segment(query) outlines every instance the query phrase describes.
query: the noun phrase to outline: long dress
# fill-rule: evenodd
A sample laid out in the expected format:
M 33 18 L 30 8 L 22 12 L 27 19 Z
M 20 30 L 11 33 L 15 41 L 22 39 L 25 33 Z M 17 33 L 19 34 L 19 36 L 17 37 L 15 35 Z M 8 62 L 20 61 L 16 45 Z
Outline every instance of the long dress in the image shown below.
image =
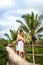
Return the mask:
M 19 51 L 24 53 L 24 42 L 22 40 L 18 40 L 20 41 L 17 41 L 16 47 L 16 51 Z

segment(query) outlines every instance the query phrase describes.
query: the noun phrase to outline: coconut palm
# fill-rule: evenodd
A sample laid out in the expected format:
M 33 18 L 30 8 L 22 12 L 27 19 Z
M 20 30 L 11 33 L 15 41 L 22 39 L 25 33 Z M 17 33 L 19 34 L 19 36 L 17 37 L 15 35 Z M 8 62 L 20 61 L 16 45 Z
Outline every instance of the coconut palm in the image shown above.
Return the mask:
M 35 16 L 33 12 L 31 14 L 25 14 L 25 15 L 22 15 L 22 17 L 21 18 L 24 19 L 24 21 L 18 20 L 16 22 L 18 22 L 20 24 L 20 27 L 19 28 L 22 28 L 26 34 L 30 34 L 31 37 L 31 42 L 32 42 L 32 53 L 33 53 L 33 61 L 35 63 L 35 59 L 34 59 L 34 43 L 35 43 L 35 41 L 37 38 L 36 37 L 37 37 L 39 32 L 43 31 L 43 27 L 40 26 L 41 23 L 39 17 L 37 16 L 37 14 Z M 39 26 L 40 26 L 40 27 Z

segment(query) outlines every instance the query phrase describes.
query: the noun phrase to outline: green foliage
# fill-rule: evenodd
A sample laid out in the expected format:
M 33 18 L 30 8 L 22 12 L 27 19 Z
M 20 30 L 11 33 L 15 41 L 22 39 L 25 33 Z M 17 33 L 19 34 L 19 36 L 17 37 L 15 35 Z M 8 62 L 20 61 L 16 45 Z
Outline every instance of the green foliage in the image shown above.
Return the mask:
M 6 65 L 6 64 L 8 60 L 8 53 L 6 51 L 6 45 L 7 45 L 5 40 L 1 39 L 0 40 L 0 65 Z M 3 43 L 2 44 L 2 42 L 3 42 Z
M 32 35 L 33 37 L 29 39 L 29 38 L 27 38 L 28 43 L 27 41 L 27 45 L 30 45 L 31 43 L 30 44 L 29 40 L 34 40 L 36 44 L 43 44 L 43 38 L 42 40 L 38 37 L 40 39 L 36 40 L 35 39 L 36 37 L 34 37 L 38 34 L 36 33 L 43 31 L 43 27 L 42 26 L 39 30 L 38 26 L 39 27 L 41 22 L 39 21 L 40 19 L 39 20 L 40 16 L 38 19 L 37 13 L 36 15 L 34 15 L 33 11 L 31 14 L 28 14 L 22 15 L 21 19 L 22 18 L 23 18 L 25 22 L 25 23 L 24 25 L 23 21 L 17 20 L 18 23 L 20 23 L 20 27 L 18 28 L 22 28 L 26 34 L 26 35 L 27 36 L 29 37 L 30 34 L 30 36 Z M 10 35 L 6 33 L 5 35 L 7 38 L 7 40 L 6 40 L 2 38 L 0 38 L 0 65 L 6 65 L 6 64 L 8 60 L 8 53 L 6 51 L 6 49 L 5 49 L 8 43 L 16 41 L 17 35 L 17 31 L 13 30 L 10 29 Z M 37 56 L 39 57 L 35 56 L 35 62 L 39 64 L 43 65 L 43 57 L 41 57 Z M 42 53 L 43 55 L 43 48 L 36 48 L 35 46 L 35 51 L 34 52 L 38 54 L 40 53 L 41 54 Z M 28 46 L 25 48 L 25 53 L 31 54 L 32 52 L 32 47 L 28 47 Z M 33 60 L 32 56 L 26 56 L 26 60 L 29 60 L 27 61 L 33 62 Z M 27 34 L 29 34 L 29 35 L 28 36 Z M 42 37 L 41 34 L 40 36 Z M 38 29 L 38 30 L 37 31 L 37 29 Z M 11 36 L 11 37 L 10 38 L 10 36 Z M 33 39 L 33 38 L 34 38 L 34 39 Z
M 7 50 L 0 50 L 0 65 L 6 65 L 8 60 L 8 55 L 6 51 Z
M 7 34 L 3 34 L 7 37 L 8 40 L 8 43 L 15 41 L 17 38 L 17 31 L 13 30 L 10 29 L 9 32 L 10 30 L 10 35 L 6 33 Z M 10 36 L 11 36 L 11 37 L 10 38 Z
M 35 55 L 35 60 L 37 64 L 43 65 L 43 56 L 39 56 L 41 57 L 37 56 L 37 58 Z
M 8 43 L 13 42 L 16 40 L 17 36 L 17 31 L 14 30 L 14 31 L 10 29 L 10 33 L 11 37 L 6 33 L 7 34 L 3 34 L 7 37 L 7 40 L 3 38 L 0 38 L 0 65 L 6 65 L 6 64 L 8 60 L 8 53 L 6 51 L 6 45 L 7 47 Z

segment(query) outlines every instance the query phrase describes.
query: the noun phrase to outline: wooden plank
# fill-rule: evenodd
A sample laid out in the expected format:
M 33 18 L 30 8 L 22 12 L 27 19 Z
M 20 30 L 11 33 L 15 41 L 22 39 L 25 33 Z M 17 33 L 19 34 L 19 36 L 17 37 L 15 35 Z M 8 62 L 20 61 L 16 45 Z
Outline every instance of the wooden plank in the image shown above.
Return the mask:
M 1 50 L 5 51 L 5 49 L 0 49 Z
M 43 45 L 34 45 L 34 47 L 43 47 Z M 26 45 L 26 47 L 30 47 L 29 46 L 31 47 L 33 45 Z
M 43 56 L 43 54 L 24 54 L 27 56 Z

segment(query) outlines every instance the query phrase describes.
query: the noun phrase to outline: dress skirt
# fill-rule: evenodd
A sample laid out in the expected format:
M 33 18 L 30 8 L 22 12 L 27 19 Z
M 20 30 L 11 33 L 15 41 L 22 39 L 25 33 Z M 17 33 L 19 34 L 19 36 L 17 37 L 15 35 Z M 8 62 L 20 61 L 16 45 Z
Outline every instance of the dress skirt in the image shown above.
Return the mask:
M 16 47 L 16 51 L 24 52 L 24 42 L 21 40 L 17 42 Z

